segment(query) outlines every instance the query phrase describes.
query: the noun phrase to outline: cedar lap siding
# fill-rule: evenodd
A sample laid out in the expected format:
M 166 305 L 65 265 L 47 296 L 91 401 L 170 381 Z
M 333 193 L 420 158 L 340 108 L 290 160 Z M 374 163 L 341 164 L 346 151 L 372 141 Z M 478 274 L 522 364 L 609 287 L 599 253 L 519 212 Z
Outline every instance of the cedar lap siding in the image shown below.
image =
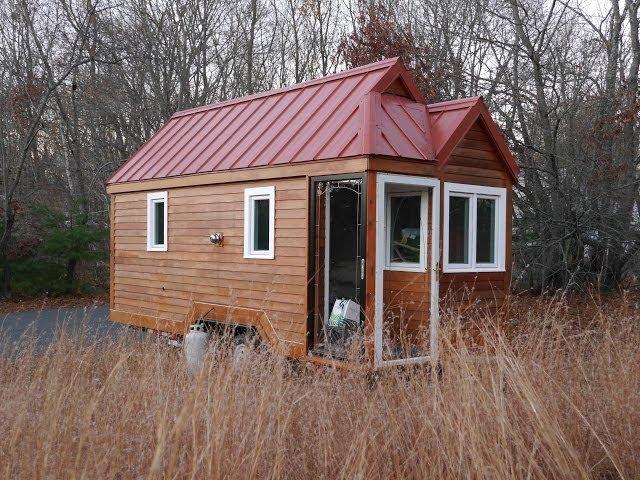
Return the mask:
M 427 105 L 399 59 L 390 59 L 283 89 L 175 113 L 109 180 L 107 189 L 111 197 L 111 317 L 114 321 L 182 334 L 193 319 L 204 317 L 234 323 L 252 325 L 278 351 L 298 358 L 307 354 L 309 270 L 310 177 L 364 172 L 367 179 L 367 208 L 365 302 L 367 318 L 373 318 L 375 259 L 375 206 L 376 172 L 384 172 L 433 177 L 448 182 L 507 187 L 506 271 L 494 273 L 449 273 L 440 275 L 441 298 L 457 302 L 464 287 L 473 284 L 475 297 L 501 301 L 510 286 L 510 248 L 511 188 L 519 172 L 481 97 Z M 275 253 L 273 259 L 244 258 L 244 189 L 255 187 L 275 187 Z M 167 251 L 147 251 L 147 193 L 167 192 Z M 402 295 L 421 298 L 429 293 L 429 272 L 420 274 L 385 272 L 384 289 L 397 292 L 408 279 L 415 285 Z M 208 239 L 213 232 L 223 232 L 225 245 L 216 248 Z M 428 308 L 419 307 L 420 316 L 428 315 Z

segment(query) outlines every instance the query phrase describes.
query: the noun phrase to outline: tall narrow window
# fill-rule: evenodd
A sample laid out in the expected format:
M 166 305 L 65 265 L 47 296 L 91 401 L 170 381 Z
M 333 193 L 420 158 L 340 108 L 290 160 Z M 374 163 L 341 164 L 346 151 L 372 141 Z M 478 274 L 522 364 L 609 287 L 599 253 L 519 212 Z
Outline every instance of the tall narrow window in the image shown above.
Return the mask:
M 167 219 L 168 215 L 167 208 L 167 192 L 155 192 L 147 194 L 147 251 L 167 251 Z
M 259 198 L 254 200 L 253 208 L 254 212 L 253 225 L 254 225 L 253 240 L 253 251 L 268 251 L 270 247 L 269 246 L 270 219 L 269 208 L 270 200 L 268 199 Z
M 387 197 L 386 213 L 387 235 L 387 244 L 386 267 L 391 270 L 419 270 L 424 269 L 424 263 L 426 216 L 426 194 L 420 193 L 402 193 L 389 193 Z
M 506 193 L 504 188 L 445 183 L 445 208 L 444 237 L 444 272 L 452 272 L 504 271 L 505 265 Z
M 452 196 L 449 199 L 449 262 L 459 264 L 469 264 L 469 213 L 470 197 Z
M 244 258 L 253 258 L 274 259 L 275 210 L 275 191 L 274 187 L 260 187 L 245 189 L 244 222 Z
M 477 225 L 476 248 L 476 262 L 483 264 L 494 264 L 496 259 L 496 205 L 497 201 L 495 198 L 477 197 L 477 216 L 476 221 Z

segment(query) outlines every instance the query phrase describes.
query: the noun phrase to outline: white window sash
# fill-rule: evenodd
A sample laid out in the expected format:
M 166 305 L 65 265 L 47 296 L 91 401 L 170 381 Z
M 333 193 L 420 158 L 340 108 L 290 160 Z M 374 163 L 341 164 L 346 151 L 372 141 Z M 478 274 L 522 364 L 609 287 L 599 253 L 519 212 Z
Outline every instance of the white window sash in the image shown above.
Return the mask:
M 504 272 L 506 259 L 506 188 L 451 183 L 445 182 L 444 189 L 443 256 L 443 272 L 448 273 L 481 272 Z M 469 252 L 469 262 L 464 264 L 454 263 L 449 263 L 449 213 L 450 199 L 453 196 L 465 197 L 470 198 L 468 232 Z M 495 263 L 480 263 L 476 261 L 477 253 L 477 203 L 479 198 L 487 198 L 496 200 L 495 211 L 494 250 Z
M 167 191 L 161 192 L 152 192 L 147 194 L 147 251 L 167 251 L 168 247 L 168 210 Z M 159 203 L 164 203 L 163 216 L 163 233 L 164 243 L 159 244 L 155 242 L 155 205 Z
M 427 209 L 428 201 L 428 195 L 426 191 L 420 191 L 416 192 L 392 192 L 387 194 L 385 204 L 386 241 L 385 248 L 385 269 L 392 271 L 424 271 L 426 263 L 425 259 L 427 252 L 426 245 L 427 241 L 426 237 L 428 217 Z M 391 233 L 391 199 L 395 197 L 409 197 L 412 196 L 420 196 L 420 232 L 419 230 L 420 241 L 419 262 L 392 262 L 390 259 Z
M 475 206 L 474 210 L 475 216 L 474 222 L 475 228 L 473 228 L 474 232 L 474 265 L 478 268 L 494 269 L 500 267 L 501 263 L 500 261 L 499 238 L 500 233 L 503 229 L 500 225 L 501 220 L 500 217 L 500 196 L 490 195 L 476 194 L 474 201 Z M 477 262 L 477 204 L 479 199 L 489 199 L 495 201 L 495 222 L 493 234 L 494 236 L 494 263 L 482 262 Z
M 273 259 L 275 250 L 274 246 L 275 236 L 275 187 L 271 186 L 265 187 L 245 188 L 244 199 L 244 258 L 267 259 Z M 254 250 L 254 234 L 255 227 L 254 223 L 255 203 L 258 200 L 263 200 L 265 199 L 269 201 L 269 250 Z
M 444 226 L 446 238 L 446 247 L 444 248 L 446 252 L 445 265 L 452 269 L 458 270 L 469 269 L 473 268 L 474 263 L 475 245 L 474 229 L 471 226 L 475 224 L 474 217 L 475 212 L 473 207 L 474 201 L 474 195 L 469 193 L 456 191 L 449 194 L 445 194 L 445 219 L 446 225 Z M 468 259 L 468 263 L 449 263 L 449 225 L 450 199 L 451 197 L 468 198 L 469 205 L 469 209 L 467 229 Z

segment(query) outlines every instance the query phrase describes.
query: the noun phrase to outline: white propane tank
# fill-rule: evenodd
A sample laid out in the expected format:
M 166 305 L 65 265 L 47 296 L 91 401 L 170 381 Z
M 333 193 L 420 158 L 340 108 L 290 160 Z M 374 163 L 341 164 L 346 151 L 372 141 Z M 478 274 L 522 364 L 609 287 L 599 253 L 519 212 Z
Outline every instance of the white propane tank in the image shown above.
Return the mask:
M 184 348 L 187 366 L 188 370 L 195 375 L 200 371 L 207 350 L 209 338 L 209 334 L 206 330 L 204 323 L 198 322 L 190 326 L 189 332 L 185 335 L 184 342 Z

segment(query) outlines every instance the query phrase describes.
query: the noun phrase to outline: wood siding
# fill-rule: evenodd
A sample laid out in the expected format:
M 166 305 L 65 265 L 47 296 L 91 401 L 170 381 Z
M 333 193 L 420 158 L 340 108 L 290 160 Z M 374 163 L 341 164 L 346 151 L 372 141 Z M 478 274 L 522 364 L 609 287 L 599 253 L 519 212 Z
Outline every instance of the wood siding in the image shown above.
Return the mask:
M 474 184 L 490 186 L 511 187 L 512 183 L 505 164 L 498 154 L 491 139 L 479 119 L 470 129 L 451 155 L 444 167 L 442 177 L 444 181 L 451 182 Z
M 430 325 L 430 287 L 431 279 L 430 272 L 409 272 L 387 270 L 383 271 L 383 303 L 384 307 L 383 318 L 385 327 L 390 329 L 394 338 L 401 338 L 405 337 L 423 340 L 427 338 Z
M 112 241 L 114 260 L 112 307 L 120 321 L 127 321 L 127 315 L 142 315 L 162 323 L 167 330 L 184 331 L 188 313 L 195 302 L 227 305 L 263 311 L 279 338 L 298 346 L 306 346 L 307 250 L 307 229 L 308 181 L 306 177 L 286 179 L 213 185 L 168 189 L 168 252 L 148 252 L 146 245 L 146 192 L 121 193 L 112 195 L 113 207 Z M 244 188 L 275 185 L 275 260 L 243 259 L 244 201 Z M 225 245 L 219 248 L 211 244 L 208 237 L 212 232 L 223 232 Z
M 451 182 L 502 187 L 507 188 L 506 265 L 506 272 L 486 273 L 443 273 L 440 277 L 440 303 L 444 312 L 465 312 L 470 307 L 485 307 L 494 311 L 501 306 L 510 287 L 511 267 L 511 248 L 512 182 L 507 170 L 482 122 L 478 120 L 471 128 L 453 152 L 449 160 L 443 168 L 442 179 L 447 182 Z

